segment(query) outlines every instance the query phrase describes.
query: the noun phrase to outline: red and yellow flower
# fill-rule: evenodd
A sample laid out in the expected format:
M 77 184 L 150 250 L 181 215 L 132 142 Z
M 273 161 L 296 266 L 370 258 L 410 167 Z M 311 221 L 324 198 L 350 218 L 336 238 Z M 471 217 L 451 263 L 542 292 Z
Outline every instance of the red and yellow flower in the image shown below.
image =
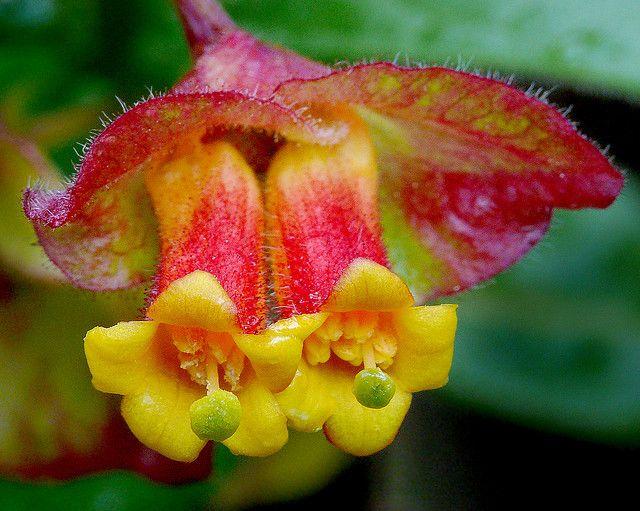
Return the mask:
M 552 107 L 499 81 L 445 68 L 404 68 L 388 63 L 366 64 L 335 70 L 259 41 L 236 27 L 213 0 L 178 1 L 195 61 L 194 69 L 165 96 L 142 101 L 117 119 L 93 141 L 73 182 L 65 190 L 28 189 L 23 204 L 50 259 L 78 286 L 96 290 L 124 288 L 152 281 L 144 320 L 89 331 L 84 345 L 96 388 L 123 396 L 122 413 L 133 432 L 147 445 L 172 458 L 190 461 L 209 439 L 225 442 L 236 453 L 265 456 L 279 449 L 287 440 L 287 425 L 307 432 L 323 428 L 330 441 L 349 452 L 363 456 L 381 449 L 393 439 L 409 406 L 412 392 L 439 387 L 446 382 L 452 358 L 456 316 L 455 305 L 421 305 L 426 301 L 458 292 L 492 276 L 520 259 L 546 232 L 554 208 L 607 207 L 619 193 L 623 179 L 602 154 Z

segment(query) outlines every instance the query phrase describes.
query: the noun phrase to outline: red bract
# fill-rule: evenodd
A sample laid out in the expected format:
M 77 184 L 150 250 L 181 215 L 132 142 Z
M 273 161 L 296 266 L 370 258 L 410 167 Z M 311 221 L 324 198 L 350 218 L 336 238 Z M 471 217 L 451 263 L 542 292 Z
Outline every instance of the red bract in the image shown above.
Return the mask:
M 556 109 L 502 82 L 446 68 L 404 68 L 388 63 L 361 65 L 334 71 L 284 50 L 269 47 L 236 27 L 214 1 L 179 1 L 196 61 L 194 69 L 166 96 L 143 102 L 123 115 L 94 140 L 71 186 L 61 193 L 32 189 L 25 193 L 25 210 L 49 256 L 77 286 L 93 289 L 114 289 L 142 283 L 154 273 L 155 233 L 154 219 L 140 205 L 146 201 L 144 190 L 123 181 L 134 170 L 172 150 L 180 136 L 221 126 L 264 132 L 294 140 L 329 144 L 340 139 L 339 126 L 320 127 L 321 119 L 296 114 L 302 106 L 356 104 L 369 122 L 378 145 L 384 202 L 397 211 L 389 213 L 409 231 L 414 242 L 407 246 L 387 237 L 393 264 L 420 272 L 430 264 L 430 284 L 410 282 L 424 299 L 460 291 L 494 275 L 523 256 L 545 232 L 553 207 L 607 207 L 619 192 L 624 179 L 598 150 L 580 135 Z
M 194 90 L 230 90 L 243 91 L 252 96 L 269 98 L 278 85 L 292 77 L 309 79 L 325 75 L 329 72 L 328 68 L 318 63 L 311 61 L 285 49 L 272 47 L 261 42 L 245 31 L 239 30 L 217 2 L 195 0 L 178 3 L 185 30 L 195 62 L 194 69 L 174 88 L 174 92 L 190 92 Z
M 253 98 L 234 92 L 171 94 L 139 104 L 111 124 L 92 144 L 72 184 L 64 191 L 47 191 L 37 188 L 26 190 L 24 200 L 25 213 L 33 222 L 41 244 L 51 259 L 75 285 L 92 290 L 119 289 L 142 283 L 153 274 L 157 235 L 149 201 L 138 171 L 153 158 L 159 159 L 172 153 L 180 137 L 197 132 L 205 136 L 208 130 L 220 127 L 278 133 L 290 139 L 310 142 L 329 143 L 339 135 L 339 128 L 324 128 L 312 119 L 305 119 L 276 103 Z
M 267 455 L 279 449 L 287 439 L 286 424 L 309 432 L 323 428 L 333 443 L 354 454 L 371 454 L 391 442 L 410 404 L 411 392 L 435 388 L 447 382 L 456 322 L 455 306 L 413 306 L 471 287 L 518 261 L 546 232 L 554 208 L 607 207 L 619 193 L 624 178 L 555 108 L 501 81 L 445 68 L 407 68 L 388 63 L 366 64 L 335 70 L 266 44 L 236 27 L 216 2 L 206 0 L 177 1 L 195 60 L 194 69 L 165 96 L 142 102 L 121 116 L 93 141 L 72 183 L 63 191 L 26 190 L 23 204 L 49 257 L 76 285 L 94 290 L 123 288 L 152 280 L 146 320 L 91 330 L 84 344 L 95 385 L 103 391 L 124 395 L 123 413 L 132 430 L 146 444 L 174 459 L 193 460 L 207 439 L 222 441 L 238 454 Z
M 276 95 L 299 104 L 314 103 L 358 105 L 373 129 L 383 131 L 378 141 L 382 191 L 388 208 L 396 209 L 416 236 L 415 255 L 386 236 L 395 265 L 418 268 L 429 258 L 435 261 L 428 287 L 423 280 L 420 296 L 426 299 L 461 291 L 496 274 L 522 257 L 546 231 L 553 208 L 607 207 L 618 194 L 623 184 L 622 177 L 596 148 L 576 132 L 572 125 L 554 108 L 499 81 L 443 68 L 408 69 L 385 63 L 349 67 L 315 80 L 291 80 L 276 89 Z

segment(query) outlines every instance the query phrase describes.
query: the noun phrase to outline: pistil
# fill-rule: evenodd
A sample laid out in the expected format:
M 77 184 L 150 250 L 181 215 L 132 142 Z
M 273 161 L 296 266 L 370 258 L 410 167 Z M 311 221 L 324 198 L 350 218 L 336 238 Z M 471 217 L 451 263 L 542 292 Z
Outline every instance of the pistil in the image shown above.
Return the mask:
M 362 354 L 363 362 L 365 369 L 373 369 L 377 367 L 375 359 L 374 347 L 371 341 L 368 341 L 363 344 L 362 349 Z
M 214 391 L 219 389 L 219 368 L 217 362 L 208 357 L 206 361 L 206 369 L 207 379 L 206 386 L 208 395 Z
M 174 329 L 173 336 L 174 345 L 180 350 L 181 367 L 188 371 L 193 381 L 206 387 L 206 395 L 193 403 L 190 408 L 190 417 L 192 430 L 201 438 L 220 442 L 232 436 L 239 426 L 241 417 L 241 406 L 237 396 L 232 392 L 220 388 L 219 367 L 221 363 L 226 362 L 224 339 L 224 334 L 198 331 L 191 329 Z

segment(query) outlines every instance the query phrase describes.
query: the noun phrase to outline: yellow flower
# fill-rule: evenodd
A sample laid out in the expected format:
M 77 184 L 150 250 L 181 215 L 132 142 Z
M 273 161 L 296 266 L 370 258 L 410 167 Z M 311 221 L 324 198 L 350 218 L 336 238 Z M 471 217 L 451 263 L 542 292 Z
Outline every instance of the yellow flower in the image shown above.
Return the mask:
M 85 351 L 97 390 L 123 395 L 122 413 L 132 431 L 143 443 L 170 458 L 183 461 L 194 460 L 208 439 L 221 441 L 235 453 L 256 456 L 272 455 L 287 442 L 286 419 L 272 394 L 287 385 L 296 370 L 304 338 L 323 320 L 322 315 L 301 316 L 277 322 L 260 334 L 243 334 L 235 324 L 234 305 L 215 278 L 209 273 L 197 271 L 173 282 L 155 300 L 148 311 L 149 321 L 124 322 L 110 328 L 95 327 L 86 335 Z

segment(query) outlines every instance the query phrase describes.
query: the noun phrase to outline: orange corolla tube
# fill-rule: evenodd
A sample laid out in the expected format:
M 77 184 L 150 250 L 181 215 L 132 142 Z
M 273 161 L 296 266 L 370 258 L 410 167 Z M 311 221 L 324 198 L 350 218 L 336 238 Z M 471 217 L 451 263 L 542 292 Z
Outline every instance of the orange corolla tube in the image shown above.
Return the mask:
M 452 359 L 456 319 L 456 305 L 414 306 L 414 298 L 405 283 L 389 269 L 377 205 L 378 176 L 375 150 L 366 125 L 354 114 L 344 110 L 333 113 L 349 124 L 349 135 L 339 144 L 325 148 L 311 145 L 287 144 L 276 153 L 268 170 L 266 188 L 270 240 L 269 244 L 278 302 L 285 314 L 295 318 L 299 314 L 323 312 L 327 316 L 320 327 L 304 341 L 303 355 L 296 377 L 288 389 L 278 395 L 278 400 L 293 427 L 305 431 L 324 430 L 328 438 L 340 448 L 359 456 L 378 451 L 392 441 L 410 405 L 411 392 L 436 388 L 446 383 Z
M 263 222 L 261 193 L 255 176 L 241 154 L 230 143 L 219 141 L 205 146 L 188 144 L 165 160 L 159 161 L 143 175 L 158 220 L 161 243 L 161 258 L 146 314 L 148 320 L 122 323 L 110 328 L 97 327 L 86 334 L 85 349 L 95 388 L 102 391 L 123 395 L 122 413 L 131 430 L 142 442 L 170 458 L 185 461 L 195 459 L 207 440 L 221 441 L 235 453 L 259 456 L 268 455 L 280 449 L 288 437 L 285 417 L 272 394 L 286 387 L 296 372 L 304 338 L 320 324 L 321 317 L 305 315 L 279 321 L 266 327 L 266 287 L 263 276 L 262 238 Z

